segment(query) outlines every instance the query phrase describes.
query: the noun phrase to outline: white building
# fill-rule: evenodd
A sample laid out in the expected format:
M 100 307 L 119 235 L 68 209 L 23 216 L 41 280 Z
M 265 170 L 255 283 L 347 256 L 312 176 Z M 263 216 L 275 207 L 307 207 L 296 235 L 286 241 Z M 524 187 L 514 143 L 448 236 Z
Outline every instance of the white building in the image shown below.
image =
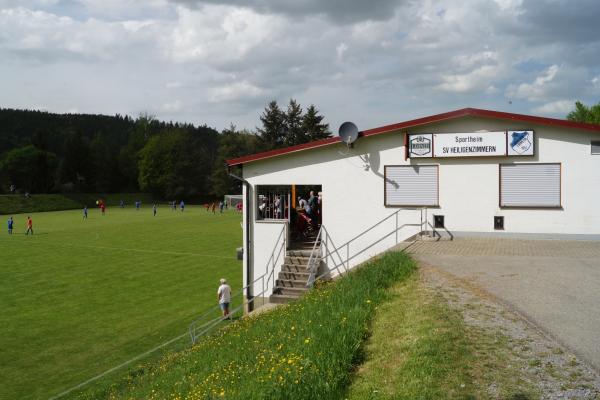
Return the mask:
M 286 249 L 293 245 L 294 225 L 289 222 L 293 197 L 307 193 L 292 193 L 294 189 L 313 189 L 322 193 L 321 216 L 323 229 L 320 247 L 325 262 L 322 268 L 351 267 L 396 244 L 424 231 L 442 236 L 485 235 L 542 238 L 562 237 L 600 240 L 600 126 L 555 119 L 469 108 L 362 131 L 351 149 L 336 137 L 244 157 L 227 161 L 230 167 L 241 166 L 245 194 L 249 200 L 244 203 L 244 286 L 257 280 L 249 289 L 248 296 L 269 297 L 282 267 Z M 272 204 L 279 194 L 279 208 Z

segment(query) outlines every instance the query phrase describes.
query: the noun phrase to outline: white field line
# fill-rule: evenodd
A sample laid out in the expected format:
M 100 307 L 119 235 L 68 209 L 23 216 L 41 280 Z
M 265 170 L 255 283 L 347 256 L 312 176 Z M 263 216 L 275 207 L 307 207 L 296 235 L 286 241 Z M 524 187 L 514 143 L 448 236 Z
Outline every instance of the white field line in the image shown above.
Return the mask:
M 187 332 L 168 341 L 145 352 L 131 359 L 105 371 L 100 374 L 95 376 L 68 389 L 56 395 L 49 398 L 48 400 L 55 400 L 60 398 L 72 392 L 73 391 L 81 388 L 92 382 L 97 380 L 111 373 L 136 361 L 164 347 L 181 339 L 185 336 L 190 334 Z
M 49 246 L 68 247 L 76 247 L 98 249 L 121 251 L 133 252 L 150 253 L 172 255 L 196 256 L 199 257 L 220 258 L 223 259 L 236 259 L 236 257 L 231 256 L 227 256 L 208 254 L 185 252 L 167 251 L 155 250 L 143 249 L 125 248 L 105 246 L 91 245 L 67 244 L 57 244 L 53 243 Z M 50 243 L 36 242 L 42 244 L 48 244 Z

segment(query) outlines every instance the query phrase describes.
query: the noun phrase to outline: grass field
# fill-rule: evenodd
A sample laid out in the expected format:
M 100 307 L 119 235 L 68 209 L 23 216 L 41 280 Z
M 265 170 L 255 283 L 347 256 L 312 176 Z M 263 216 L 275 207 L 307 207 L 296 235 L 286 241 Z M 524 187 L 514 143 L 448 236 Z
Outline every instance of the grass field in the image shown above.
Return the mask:
M 81 208 L 85 205 L 92 207 L 97 199 L 103 199 L 108 206 L 117 206 L 122 199 L 126 204 L 132 205 L 136 200 L 140 200 L 145 204 L 152 204 L 152 195 L 145 193 L 125 193 L 109 194 L 87 193 L 70 193 L 68 194 L 34 194 L 27 198 L 23 194 L 15 195 L 0 195 L 0 214 L 55 211 L 62 210 L 69 210 Z
M 235 292 L 241 285 L 242 265 L 235 257 L 235 248 L 242 245 L 241 216 L 232 212 L 214 215 L 198 207 L 186 207 L 185 213 L 173 212 L 163 205 L 154 218 L 149 206 L 141 210 L 108 208 L 106 216 L 101 216 L 99 210 L 91 208 L 89 219 L 84 221 L 80 210 L 32 214 L 35 236 L 24 236 L 26 215 L 14 215 L 16 224 L 15 235 L 9 236 L 5 230 L 7 216 L 1 216 L 4 229 L 0 234 L 0 253 L 2 260 L 0 271 L 0 399 L 46 399 L 153 347 L 185 332 L 192 319 L 207 307 L 215 304 L 219 277 L 228 277 Z

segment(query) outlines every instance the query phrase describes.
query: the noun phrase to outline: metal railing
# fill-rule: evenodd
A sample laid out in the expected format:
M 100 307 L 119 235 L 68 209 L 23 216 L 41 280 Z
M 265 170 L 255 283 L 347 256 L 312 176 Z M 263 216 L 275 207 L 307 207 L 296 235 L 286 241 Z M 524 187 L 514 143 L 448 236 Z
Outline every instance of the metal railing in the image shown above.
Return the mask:
M 308 264 L 310 273 L 307 286 L 312 287 L 314 282 L 327 276 L 330 278 L 349 271 L 351 268 L 350 262 L 374 246 L 393 235 L 395 236 L 395 244 L 399 244 L 399 232 L 404 228 L 410 226 L 420 227 L 418 234 L 421 234 L 428 229 L 427 212 L 427 207 L 421 208 L 402 208 L 386 217 L 357 235 L 340 246 L 335 246 L 326 228 L 322 225 L 317 236 Z M 393 229 L 377 237 L 365 247 L 355 251 L 351 255 L 351 244 L 355 243 L 381 225 L 394 218 L 395 224 Z M 407 223 L 399 224 L 399 214 L 404 211 L 414 211 L 416 210 L 420 211 L 420 223 Z M 322 260 L 326 266 L 326 271 L 317 276 Z M 337 255 L 339 262 L 335 261 L 334 255 Z M 340 253 L 344 253 L 345 249 L 345 259 Z M 318 252 L 316 251 L 317 245 L 320 247 Z M 328 263 L 331 257 L 332 264 Z M 330 251 L 330 246 L 334 249 Z
M 241 317 L 243 314 L 245 306 L 250 305 L 259 297 L 264 304 L 265 294 L 275 286 L 275 271 L 281 256 L 285 257 L 285 253 L 287 246 L 287 224 L 283 224 L 282 229 L 276 241 L 272 252 L 267 262 L 266 272 L 233 294 L 232 294 L 230 304 L 239 303 L 237 306 L 231 308 L 229 318 L 234 319 Z M 196 319 L 189 325 L 189 332 L 192 344 L 195 344 L 198 338 L 208 333 L 223 323 L 225 319 L 222 315 L 215 316 L 220 310 L 220 305 L 216 305 L 206 310 Z M 244 292 L 250 287 L 252 291 L 260 283 L 262 290 L 257 294 L 252 293 L 252 297 L 244 299 Z M 272 282 L 271 288 L 268 287 L 270 282 Z

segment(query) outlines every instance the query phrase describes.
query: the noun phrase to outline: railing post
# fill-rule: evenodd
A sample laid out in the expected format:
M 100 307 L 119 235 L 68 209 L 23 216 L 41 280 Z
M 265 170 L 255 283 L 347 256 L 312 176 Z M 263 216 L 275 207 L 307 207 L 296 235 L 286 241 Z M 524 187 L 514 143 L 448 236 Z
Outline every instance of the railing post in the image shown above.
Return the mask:
M 398 215 L 399 211 L 398 210 L 395 214 L 395 243 L 397 246 L 398 242 Z
M 350 245 L 349 241 L 346 246 L 347 250 L 346 259 L 346 271 L 350 270 L 349 269 L 349 243 Z

